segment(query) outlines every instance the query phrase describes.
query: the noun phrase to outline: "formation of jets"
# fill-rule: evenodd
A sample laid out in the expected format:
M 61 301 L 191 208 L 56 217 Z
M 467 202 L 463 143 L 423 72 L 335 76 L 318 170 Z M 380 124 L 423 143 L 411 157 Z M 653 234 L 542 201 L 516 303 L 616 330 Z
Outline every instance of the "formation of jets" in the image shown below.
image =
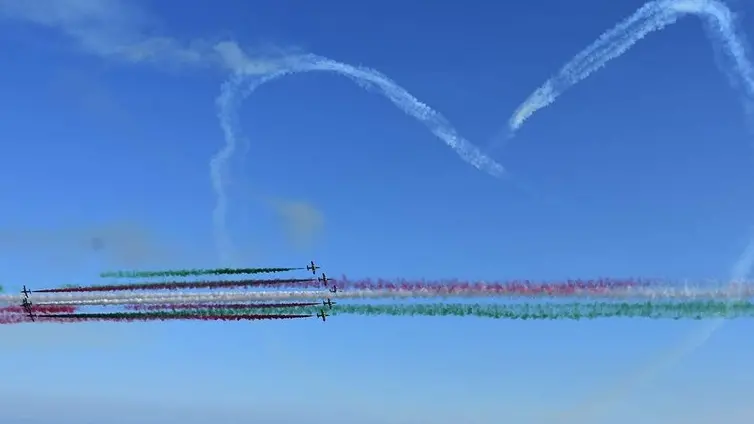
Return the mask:
M 326 309 L 332 309 L 332 307 L 335 303 L 328 297 L 323 303 L 323 308 L 317 313 L 317 317 L 322 319 L 324 323 L 329 315 L 326 313 Z M 317 277 L 317 281 L 321 283 L 324 287 L 328 287 L 329 292 L 333 293 L 337 293 L 337 287 L 333 282 L 332 287 L 329 287 L 329 283 L 333 280 L 329 280 L 324 272 L 322 272 L 321 277 Z M 309 265 L 307 265 L 306 269 L 312 271 L 313 275 L 316 275 L 316 270 L 322 267 L 317 266 L 314 261 L 311 261 Z
M 323 307 L 317 315 L 317 317 L 322 319 L 324 323 L 326 321 L 326 317 L 329 316 L 325 311 Z M 332 302 L 332 301 L 329 297 L 327 300 L 322 302 L 324 306 L 329 308 L 327 309 L 332 309 L 332 305 L 336 304 L 336 302 Z
M 32 308 L 32 303 L 29 299 L 29 295 L 33 292 L 24 285 L 22 291 L 23 297 L 21 302 L 21 306 L 25 312 L 29 315 L 31 321 L 36 321 L 35 320 Z M 326 309 L 331 309 L 336 302 L 334 302 L 329 298 L 328 298 L 322 302 L 323 308 L 317 313 L 317 317 L 322 319 L 324 323 L 329 315 L 326 313 Z M 332 280 L 328 280 L 327 275 L 323 272 L 321 276 L 316 279 L 323 284 L 326 288 Z M 307 265 L 306 270 L 311 270 L 314 275 L 316 275 L 316 270 L 320 268 L 320 267 L 316 265 L 314 261 L 311 261 L 309 265 Z M 334 282 L 331 287 L 327 290 L 332 293 L 337 293 L 338 289 Z
M 22 300 L 21 305 L 24 310 L 29 316 L 31 320 L 31 321 L 35 321 L 32 309 L 32 304 L 30 300 L 29 299 L 29 295 L 31 291 L 27 289 L 25 285 L 24 284 L 22 292 L 24 296 Z

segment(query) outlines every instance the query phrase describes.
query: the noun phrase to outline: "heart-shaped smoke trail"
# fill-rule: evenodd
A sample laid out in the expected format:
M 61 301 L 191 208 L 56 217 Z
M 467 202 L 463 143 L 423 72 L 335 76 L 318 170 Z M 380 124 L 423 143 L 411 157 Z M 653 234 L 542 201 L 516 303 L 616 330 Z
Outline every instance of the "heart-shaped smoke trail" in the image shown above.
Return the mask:
M 238 73 L 223 84 L 221 93 L 217 100 L 218 115 L 225 140 L 225 144 L 210 161 L 210 170 L 212 185 L 218 200 L 213 211 L 213 221 L 215 241 L 222 261 L 226 263 L 231 260 L 232 244 L 226 228 L 226 220 L 228 209 L 228 202 L 226 188 L 228 177 L 228 163 L 235 153 L 240 142 L 240 134 L 237 111 L 242 101 L 262 85 L 287 75 L 315 71 L 335 73 L 347 77 L 366 90 L 374 91 L 384 96 L 405 113 L 421 122 L 437 137 L 449 146 L 467 163 L 495 177 L 502 177 L 505 173 L 504 168 L 459 134 L 447 119 L 411 94 L 388 77 L 373 69 L 349 65 L 316 55 L 301 55 L 286 58 L 280 61 L 278 70 L 264 75 Z

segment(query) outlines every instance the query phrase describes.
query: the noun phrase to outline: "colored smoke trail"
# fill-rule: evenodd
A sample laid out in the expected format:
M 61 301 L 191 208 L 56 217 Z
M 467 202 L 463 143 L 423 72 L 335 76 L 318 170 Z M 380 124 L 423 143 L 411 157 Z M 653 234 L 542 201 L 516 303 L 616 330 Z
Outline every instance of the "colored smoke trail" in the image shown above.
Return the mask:
M 0 314 L 0 324 L 16 324 L 20 323 L 31 322 L 31 320 L 27 314 L 20 314 L 12 313 L 10 314 Z
M 32 313 L 74 313 L 77 308 L 73 306 L 59 305 L 31 305 L 31 309 Z M 27 314 L 27 311 L 21 306 L 12 306 L 0 307 L 0 314 L 6 313 L 12 313 Z
M 381 290 L 388 291 L 426 291 L 443 292 L 470 291 L 521 294 L 535 294 L 539 293 L 568 294 L 576 293 L 580 291 L 587 291 L 602 292 L 608 290 L 629 288 L 634 287 L 649 286 L 652 281 L 639 279 L 616 279 L 572 280 L 548 282 L 540 282 L 528 280 L 518 280 L 498 282 L 477 282 L 453 280 L 428 281 L 390 280 L 379 279 L 349 280 L 345 277 L 331 280 L 340 289 L 370 290 L 375 291 Z
M 228 176 L 228 163 L 235 153 L 240 137 L 237 112 L 242 102 L 262 85 L 287 75 L 315 71 L 330 72 L 347 77 L 366 90 L 375 91 L 385 97 L 406 114 L 421 122 L 437 137 L 448 145 L 467 163 L 495 177 L 501 177 L 505 175 L 504 167 L 489 157 L 456 131 L 449 121 L 439 113 L 420 101 L 388 77 L 373 69 L 362 67 L 357 67 L 312 54 L 287 58 L 277 71 L 260 77 L 253 75 L 237 74 L 222 85 L 221 93 L 216 100 L 220 125 L 224 135 L 225 144 L 210 160 L 210 178 L 217 200 L 213 213 L 213 221 L 216 245 L 223 261 L 230 260 L 232 246 L 226 227 L 227 206 L 226 183 Z
M 474 290 L 500 293 L 525 294 L 549 293 L 562 295 L 593 291 L 597 293 L 608 290 L 649 285 L 649 280 L 625 279 L 572 280 L 561 282 L 549 282 L 517 281 L 486 283 L 480 282 L 466 282 L 455 280 L 430 282 L 424 281 L 390 280 L 350 280 L 343 278 L 327 280 L 342 290 L 369 290 L 412 291 L 423 290 L 452 292 Z M 112 291 L 167 290 L 210 288 L 215 289 L 225 288 L 264 287 L 289 288 L 322 288 L 322 283 L 315 279 L 281 279 L 253 280 L 181 282 L 140 283 L 130 284 L 66 287 L 51 289 L 34 290 L 33 293 L 62 293 Z
M 34 290 L 33 293 L 60 293 L 93 292 L 128 291 L 155 290 L 181 290 L 200 289 L 204 288 L 213 289 L 245 288 L 256 287 L 294 287 L 303 288 L 320 285 L 313 279 L 248 279 L 250 280 L 208 281 L 202 281 L 184 282 L 176 281 L 152 283 L 137 283 L 66 287 L 48 289 Z
M 497 304 L 448 304 L 444 303 L 407 305 L 403 304 L 381 305 L 337 305 L 325 310 L 330 315 L 395 316 L 440 316 L 477 317 L 499 319 L 528 320 L 584 320 L 608 318 L 688 319 L 735 318 L 754 318 L 754 303 L 745 301 L 728 302 L 712 301 L 674 302 L 636 302 L 600 302 L 584 303 L 576 302 L 560 304 L 535 304 L 531 303 L 503 305 Z M 246 315 L 254 309 L 198 308 L 178 312 L 165 311 L 163 316 L 223 316 Z M 318 307 L 299 307 L 269 311 L 277 316 L 285 312 L 290 314 L 312 316 L 322 309 Z M 133 316 L 138 314 L 124 314 Z
M 215 275 L 255 274 L 266 273 L 274 273 L 305 269 L 300 267 L 294 268 L 227 268 L 205 269 L 184 269 L 157 271 L 113 271 L 101 273 L 99 277 L 106 278 L 142 278 L 165 277 L 187 277 L 192 276 Z
M 526 292 L 522 293 L 505 291 L 468 289 L 451 291 L 440 287 L 429 289 L 406 290 L 400 289 L 341 291 L 335 293 L 318 291 L 253 291 L 243 292 L 235 291 L 199 293 L 191 292 L 153 292 L 95 293 L 60 293 L 34 296 L 34 304 L 87 305 L 111 305 L 173 303 L 200 303 L 262 301 L 318 299 L 325 297 L 336 299 L 401 299 L 466 298 L 483 297 L 491 299 L 517 299 L 588 298 L 623 299 L 651 299 L 682 300 L 709 299 L 728 300 L 754 296 L 754 286 L 732 288 L 704 289 L 652 287 L 643 287 L 608 290 L 597 292 L 592 291 L 560 293 L 546 292 Z M 17 295 L 0 295 L 0 302 L 19 303 L 21 298 Z
M 65 323 L 87 321 L 109 321 L 124 322 L 147 321 L 188 320 L 215 321 L 241 321 L 280 320 L 285 319 L 308 318 L 313 315 L 279 314 L 229 314 L 219 315 L 204 313 L 162 312 L 150 312 L 142 313 L 134 312 L 130 313 L 126 312 L 115 312 L 113 313 L 88 313 L 66 314 L 54 314 L 40 315 L 36 318 L 42 322 L 48 322 Z
M 174 304 L 140 305 L 141 304 L 130 305 L 125 305 L 124 309 L 139 311 L 179 310 L 198 309 L 218 309 L 237 310 L 244 309 L 248 310 L 261 309 L 274 309 L 297 308 L 315 306 L 321 305 L 317 302 L 291 302 L 289 303 L 198 303 Z

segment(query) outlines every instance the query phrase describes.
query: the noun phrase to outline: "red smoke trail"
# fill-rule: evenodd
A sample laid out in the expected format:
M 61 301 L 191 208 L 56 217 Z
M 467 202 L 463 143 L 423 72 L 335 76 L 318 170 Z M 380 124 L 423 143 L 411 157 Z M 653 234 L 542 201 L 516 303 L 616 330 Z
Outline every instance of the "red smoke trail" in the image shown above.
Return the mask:
M 612 290 L 648 286 L 652 281 L 639 279 L 612 279 L 572 280 L 548 282 L 538 282 L 527 280 L 517 280 L 498 282 L 475 282 L 455 280 L 433 281 L 386 280 L 380 279 L 349 280 L 345 277 L 327 280 L 342 290 L 383 290 L 392 291 L 421 290 L 451 292 L 473 290 L 495 293 L 507 293 L 520 295 L 545 293 L 565 295 L 578 292 L 589 293 L 601 293 Z M 301 289 L 322 287 L 321 282 L 313 279 L 269 279 L 267 280 L 206 281 L 192 282 L 173 282 L 71 287 L 38 290 L 34 292 L 44 293 L 155 290 L 176 290 L 183 289 L 261 287 L 294 288 Z
M 611 290 L 645 286 L 650 284 L 650 280 L 632 279 L 615 279 L 569 280 L 558 282 L 536 282 L 528 280 L 517 280 L 491 283 L 450 280 L 438 282 L 431 282 L 421 281 L 413 282 L 406 280 L 385 280 L 381 279 L 374 281 L 370 279 L 350 281 L 345 277 L 332 281 L 340 289 L 369 290 L 396 291 L 417 291 L 421 290 L 446 292 L 451 293 L 471 290 L 478 291 L 485 291 L 491 293 L 506 293 L 522 295 L 547 293 L 552 294 L 572 294 L 577 292 L 594 293 L 603 293 Z
M 32 313 L 41 313 L 45 314 L 50 313 L 74 313 L 77 308 L 73 306 L 63 305 L 32 305 L 31 308 Z M 0 307 L 0 314 L 11 313 L 15 313 L 28 314 L 27 310 L 20 306 L 8 306 Z
M 262 314 L 215 315 L 191 314 L 179 314 L 171 315 L 170 313 L 149 315 L 134 314 L 127 317 L 117 313 L 112 314 L 104 313 L 80 314 L 54 314 L 42 315 L 35 317 L 38 321 L 45 322 L 66 323 L 90 321 L 105 321 L 124 322 L 147 321 L 188 320 L 213 321 L 243 321 L 274 320 L 302 318 L 309 318 L 314 315 L 308 314 L 287 315 L 285 314 L 272 314 L 268 315 Z
M 173 304 L 141 304 L 125 305 L 123 308 L 127 310 L 142 311 L 177 310 L 202 309 L 245 309 L 268 308 L 304 307 L 321 305 L 317 302 L 291 302 L 289 303 L 195 303 Z
M 83 292 L 122 291 L 151 290 L 184 290 L 208 288 L 219 289 L 254 287 L 317 287 L 318 285 L 314 279 L 248 279 L 246 280 L 208 281 L 182 282 L 176 281 L 153 283 L 141 283 L 100 285 L 92 286 L 66 287 L 50 289 L 33 290 L 34 293 L 60 293 Z
M 15 324 L 25 322 L 32 322 L 32 321 L 28 314 L 27 310 L 20 306 L 5 306 L 0 308 L 0 324 Z M 59 313 L 70 314 L 76 312 L 77 308 L 73 306 L 63 305 L 32 305 L 31 310 L 36 319 L 37 314 L 61 314 Z

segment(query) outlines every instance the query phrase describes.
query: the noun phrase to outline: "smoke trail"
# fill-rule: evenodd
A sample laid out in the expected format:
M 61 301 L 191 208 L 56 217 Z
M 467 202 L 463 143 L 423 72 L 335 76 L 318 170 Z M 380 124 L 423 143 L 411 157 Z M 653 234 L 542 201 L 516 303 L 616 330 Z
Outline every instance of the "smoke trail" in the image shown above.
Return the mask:
M 601 35 L 594 43 L 579 53 L 570 61 L 554 76 L 549 79 L 523 102 L 515 111 L 509 122 L 509 130 L 512 136 L 529 117 L 539 110 L 551 104 L 564 92 L 569 88 L 587 77 L 595 71 L 603 67 L 610 60 L 616 58 L 624 53 L 637 42 L 653 31 L 657 31 L 677 21 L 680 13 L 667 6 L 676 2 L 664 0 L 657 0 L 646 4 L 627 19 Z
M 30 316 L 23 314 L 0 314 L 0 324 L 15 324 L 27 322 L 31 322 Z
M 725 302 L 707 301 L 705 302 L 694 302 L 672 303 L 667 302 L 621 303 L 604 302 L 586 303 L 551 304 L 474 305 L 464 304 L 372 305 L 334 305 L 330 313 L 334 316 L 341 314 L 410 316 L 418 315 L 429 316 L 469 316 L 502 319 L 543 320 L 579 320 L 605 318 L 693 319 L 726 318 L 754 318 L 754 302 Z
M 440 290 L 450 292 L 472 290 L 500 293 L 531 294 L 557 294 L 562 295 L 592 292 L 599 293 L 612 290 L 650 285 L 649 280 L 627 279 L 572 280 L 561 282 L 514 281 L 489 283 L 460 281 L 456 280 L 438 281 L 378 280 L 374 281 L 370 279 L 351 281 L 344 277 L 337 279 L 327 279 L 341 290 L 422 290 Z M 208 281 L 144 283 L 109 285 L 63 287 L 52 289 L 33 290 L 34 293 L 60 293 L 150 290 L 171 290 L 209 288 L 215 289 L 226 288 L 261 287 L 292 288 L 302 289 L 307 288 L 322 288 L 322 282 L 316 279 L 261 279 Z
M 179 290 L 200 289 L 204 288 L 213 289 L 243 288 L 256 287 L 292 287 L 305 288 L 319 285 L 315 279 L 255 279 L 254 280 L 198 281 L 187 282 L 175 281 L 155 283 L 137 283 L 129 284 L 64 287 L 52 289 L 48 289 L 34 290 L 33 293 L 60 293 L 93 292 L 128 291 L 153 290 Z
M 287 58 L 278 71 L 261 77 L 255 76 L 252 80 L 248 75 L 236 74 L 222 85 L 221 93 L 217 99 L 218 116 L 225 140 L 225 144 L 210 161 L 210 173 L 212 185 L 217 197 L 216 207 L 213 211 L 213 221 L 215 232 L 215 241 L 225 261 L 230 258 L 231 242 L 226 230 L 227 200 L 225 189 L 228 171 L 228 162 L 235 152 L 239 139 L 237 111 L 242 101 L 263 84 L 290 74 L 318 71 L 331 72 L 347 77 L 363 88 L 375 91 L 384 96 L 405 113 L 421 122 L 436 136 L 448 145 L 467 163 L 495 177 L 505 176 L 505 169 L 459 134 L 446 118 L 419 100 L 386 76 L 373 69 L 353 66 L 315 55 L 311 54 Z M 247 82 L 248 86 L 242 90 L 242 86 Z
M 704 19 L 708 33 L 715 42 L 715 49 L 728 59 L 730 67 L 722 68 L 731 81 L 734 87 L 743 86 L 742 94 L 745 111 L 750 115 L 754 110 L 754 69 L 746 51 L 744 40 L 735 24 L 733 14 L 723 3 L 715 0 L 671 0 L 649 2 L 632 16 L 601 36 L 597 41 L 576 56 L 553 77 L 548 80 L 518 107 L 509 121 L 510 135 L 514 134 L 531 115 L 555 101 L 560 94 L 606 64 L 610 60 L 619 56 L 650 32 L 659 30 L 675 22 L 683 14 L 695 14 Z M 593 407 L 581 412 L 592 413 L 596 407 L 604 407 L 635 386 L 704 344 L 724 322 L 719 320 L 711 323 L 692 335 L 679 346 L 617 389 L 609 392 L 606 398 L 593 403 Z M 738 280 L 747 276 L 754 262 L 754 239 L 734 267 L 732 280 Z M 583 421 L 583 414 L 576 416 L 563 417 L 565 422 Z M 749 119 L 749 128 L 754 129 Z
M 748 112 L 752 111 L 750 106 L 754 97 L 754 67 L 748 58 L 744 43 L 734 22 L 733 13 L 723 4 L 716 0 L 656 0 L 646 4 L 628 18 L 600 36 L 594 43 L 579 53 L 558 72 L 530 95 L 515 111 L 508 123 L 509 130 L 512 135 L 535 113 L 551 104 L 568 89 L 604 66 L 611 60 L 620 56 L 651 32 L 659 31 L 676 21 L 685 14 L 694 14 L 704 19 L 710 34 L 718 43 L 722 50 L 732 61 L 733 67 L 738 75 L 736 79 L 743 83 L 746 108 Z
M 652 283 L 659 283 L 653 280 L 631 279 L 612 279 L 606 278 L 591 280 L 574 280 L 543 282 L 539 282 L 528 280 L 517 280 L 497 282 L 478 282 L 454 280 L 427 281 L 393 280 L 378 279 L 350 280 L 346 276 L 331 280 L 340 289 L 373 290 L 434 290 L 441 289 L 451 291 L 477 290 L 495 292 L 507 292 L 523 294 L 528 293 L 574 293 L 580 291 L 590 291 L 599 292 L 616 289 L 633 287 L 648 286 Z
M 34 303 L 38 305 L 114 305 L 137 304 L 178 303 L 197 303 L 264 301 L 323 298 L 324 297 L 346 299 L 405 299 L 458 298 L 537 299 L 563 298 L 648 299 L 683 300 L 706 299 L 728 300 L 742 298 L 742 293 L 751 296 L 754 292 L 753 288 L 692 289 L 688 288 L 639 288 L 607 290 L 600 292 L 574 292 L 560 293 L 543 291 L 539 292 L 517 292 L 470 288 L 452 291 L 445 287 L 429 287 L 417 289 L 401 289 L 365 290 L 326 292 L 308 290 L 286 291 L 234 291 L 197 293 L 193 292 L 156 292 L 62 293 L 34 296 Z M 0 295 L 0 302 L 17 303 L 21 302 L 20 295 Z
M 76 308 L 72 306 L 60 305 L 31 305 L 31 309 L 32 313 L 72 313 L 76 311 Z M 7 306 L 3 307 L 0 307 L 0 314 L 8 313 L 12 313 L 27 314 L 27 311 L 21 306 Z
M 550 304 L 455 304 L 439 303 L 431 304 L 353 305 L 337 305 L 325 311 L 331 315 L 398 316 L 450 316 L 521 320 L 585 320 L 609 318 L 687 319 L 734 318 L 754 318 L 754 303 L 743 301 L 732 302 L 706 301 L 683 302 L 679 303 L 650 301 L 640 303 L 620 302 L 622 303 L 607 302 Z M 135 313 L 87 314 L 70 314 L 66 316 L 107 316 L 130 317 L 153 316 L 178 317 L 225 316 L 246 315 L 259 312 L 255 309 L 211 308 L 197 307 L 179 311 L 170 311 Z M 313 316 L 321 308 L 309 306 L 266 310 L 267 314 L 257 314 L 261 316 L 286 316 L 282 314 Z
M 146 321 L 189 320 L 216 321 L 266 320 L 306 318 L 312 317 L 309 315 L 241 314 L 231 314 L 221 315 L 167 312 L 143 313 L 125 313 L 117 312 L 115 313 L 98 313 L 58 314 L 40 315 L 35 319 L 44 322 L 66 323 L 88 321 L 110 321 L 123 322 Z
M 274 273 L 305 269 L 300 267 L 294 268 L 227 268 L 205 269 L 187 269 L 156 271 L 112 271 L 101 273 L 99 277 L 106 278 L 142 278 L 165 277 L 185 277 L 192 276 L 215 275 L 255 274 L 266 273 Z
M 320 304 L 315 302 L 291 302 L 289 303 L 195 303 L 173 304 L 139 305 L 141 304 L 125 305 L 124 309 L 129 310 L 142 311 L 177 310 L 200 309 L 252 310 L 257 309 L 297 308 L 315 306 Z

